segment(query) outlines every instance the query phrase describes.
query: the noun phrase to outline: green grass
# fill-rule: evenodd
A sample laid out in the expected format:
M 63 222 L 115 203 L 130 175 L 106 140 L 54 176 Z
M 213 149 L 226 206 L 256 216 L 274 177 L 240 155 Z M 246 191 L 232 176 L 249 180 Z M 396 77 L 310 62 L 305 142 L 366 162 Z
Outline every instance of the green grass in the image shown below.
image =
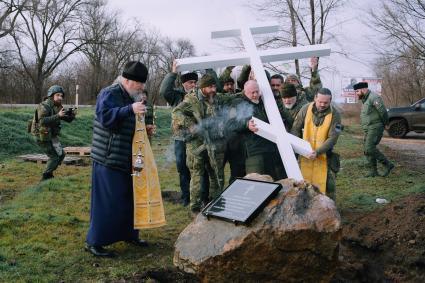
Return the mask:
M 67 282 L 105 282 L 116 281 L 153 268 L 171 267 L 175 241 L 178 235 L 190 221 L 187 209 L 180 206 L 165 202 L 167 226 L 161 228 L 141 231 L 141 236 L 151 242 L 151 246 L 145 249 L 135 248 L 123 243 L 115 244 L 111 247 L 121 255 L 115 259 L 99 259 L 93 257 L 83 250 L 89 217 L 90 193 L 90 167 L 60 166 L 55 174 L 56 178 L 39 185 L 38 181 L 44 166 L 37 164 L 18 161 L 13 156 L 28 152 L 36 152 L 37 148 L 25 131 L 25 122 L 31 115 L 31 109 L 20 109 L 13 111 L 0 110 L 0 115 L 1 131 L 13 134 L 20 142 L 10 141 L 4 134 L 0 135 L 1 159 L 0 172 L 0 282 L 57 282 L 63 280 Z M 388 178 L 361 178 L 365 172 L 365 161 L 363 157 L 361 140 L 354 137 L 358 132 L 359 126 L 349 126 L 341 137 L 335 150 L 342 155 L 342 169 L 337 178 L 337 204 L 340 210 L 367 211 L 382 206 L 374 202 L 378 196 L 393 201 L 407 194 L 425 191 L 425 177 L 414 171 L 398 166 Z M 172 143 L 170 136 L 170 111 L 161 109 L 157 111 L 157 137 L 153 138 L 152 145 L 158 168 L 162 190 L 179 190 Z M 65 145 L 90 145 L 93 110 L 86 109 L 80 112 L 77 121 L 64 125 L 62 140 Z
M 397 166 L 388 177 L 364 178 L 367 172 L 366 165 L 366 161 L 363 155 L 362 140 L 355 137 L 359 134 L 357 125 L 354 131 L 350 129 L 342 134 L 336 146 L 336 151 L 342 154 L 341 166 L 341 170 L 338 174 L 336 181 L 337 193 L 337 205 L 342 210 L 361 210 L 365 211 L 374 209 L 383 206 L 375 202 L 376 198 L 384 198 L 390 201 L 394 201 L 409 194 L 425 192 L 425 176 L 418 171 L 410 170 L 401 166 Z

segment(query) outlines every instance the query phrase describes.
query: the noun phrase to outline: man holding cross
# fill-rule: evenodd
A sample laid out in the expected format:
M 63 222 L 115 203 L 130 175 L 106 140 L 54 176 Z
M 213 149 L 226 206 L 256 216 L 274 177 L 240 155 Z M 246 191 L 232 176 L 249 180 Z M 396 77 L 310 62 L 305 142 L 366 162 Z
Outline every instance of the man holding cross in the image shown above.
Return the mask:
M 313 102 L 303 106 L 296 117 L 292 128 L 291 133 L 297 136 L 302 137 L 309 142 L 313 150 L 307 157 L 300 156 L 300 166 L 304 179 L 317 186 L 322 193 L 326 193 L 326 195 L 335 200 L 335 175 L 339 170 L 339 156 L 332 152 L 342 130 L 341 117 L 337 109 L 331 105 L 332 97 L 331 91 L 326 88 L 321 88 L 315 96 Z
M 230 133 L 239 133 L 243 138 L 243 146 L 245 150 L 246 159 L 245 163 L 246 173 L 257 173 L 270 175 L 274 180 L 278 180 L 286 178 L 286 173 L 276 145 L 276 144 L 262 137 L 255 134 L 258 130 L 257 126 L 252 118 L 253 116 L 265 122 L 269 121 L 266 113 L 264 104 L 260 92 L 258 83 L 254 80 L 248 80 L 244 86 L 244 90 L 241 96 L 233 101 L 233 106 L 229 114 L 230 118 L 227 124 L 227 128 Z

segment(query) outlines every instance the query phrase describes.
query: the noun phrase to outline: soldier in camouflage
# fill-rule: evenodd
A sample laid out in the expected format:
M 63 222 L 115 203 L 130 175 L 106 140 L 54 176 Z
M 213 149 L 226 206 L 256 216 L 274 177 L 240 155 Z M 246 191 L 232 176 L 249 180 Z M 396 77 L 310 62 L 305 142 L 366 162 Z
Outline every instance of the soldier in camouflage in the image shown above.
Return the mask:
M 197 88 L 192 92 L 186 95 L 182 103 L 175 107 L 172 113 L 172 119 L 175 121 L 174 126 L 180 129 L 187 129 L 186 133 L 187 149 L 186 147 L 187 159 L 187 164 L 191 173 L 190 190 L 190 207 L 192 212 L 196 213 L 200 211 L 205 204 L 202 200 L 200 188 L 201 180 L 205 170 L 208 171 L 210 181 L 209 198 L 215 198 L 222 191 L 224 183 L 224 175 L 223 164 L 225 145 L 224 133 L 223 130 L 224 126 L 218 124 L 224 121 L 217 118 L 222 100 L 223 96 L 216 94 L 216 79 L 211 74 L 205 74 L 201 79 L 199 83 L 199 89 Z
M 368 88 L 367 82 L 359 82 L 353 86 L 357 96 L 362 102 L 362 106 L 360 118 L 361 118 L 361 123 L 364 133 L 364 153 L 368 162 L 368 168 L 369 170 L 365 177 L 374 177 L 378 176 L 377 164 L 378 160 L 386 168 L 381 176 L 385 177 L 389 175 L 394 166 L 394 164 L 389 161 L 377 147 L 383 135 L 385 126 L 389 124 L 387 111 L 382 99 L 378 94 L 371 92 Z
M 175 82 L 177 78 L 177 64 L 174 60 L 172 67 L 172 72 L 166 75 L 161 83 L 159 93 L 164 97 L 168 104 L 174 107 L 183 101 L 185 95 L 193 90 L 196 86 L 198 79 L 197 73 L 193 72 L 182 74 L 180 78 L 182 83 L 182 87 L 178 88 L 175 87 Z M 190 199 L 190 192 L 189 190 L 191 177 L 189 169 L 186 164 L 186 144 L 184 134 L 184 129 L 174 126 L 175 122 L 176 121 L 172 120 L 172 126 L 174 145 L 174 150 L 177 170 L 179 174 L 179 183 L 181 191 L 181 201 L 184 206 L 189 205 Z M 203 187 L 208 186 L 203 181 Z
M 299 78 L 296 74 L 291 74 L 287 75 L 285 82 L 293 84 L 297 90 L 299 100 L 305 100 L 308 102 L 312 102 L 317 92 L 322 86 L 320 76 L 318 70 L 318 57 L 312 57 L 310 61 L 311 73 L 310 86 L 305 88 L 303 86 Z
M 233 182 L 237 177 L 242 177 L 246 175 L 245 166 L 245 159 L 243 145 L 242 145 L 240 137 L 236 136 L 231 137 L 227 138 L 226 148 L 224 157 L 224 161 L 223 168 L 228 161 L 230 167 L 230 171 L 229 184 Z M 233 71 L 233 66 L 228 66 L 223 72 L 220 76 L 219 79 L 223 87 L 223 93 L 226 97 L 226 103 L 230 105 L 232 100 L 241 95 L 235 93 L 235 82 L 231 75 L 232 69 Z M 240 92 L 239 88 L 237 92 Z
M 219 79 L 223 89 L 222 92 L 225 94 L 234 94 L 235 92 L 235 82 L 233 78 L 232 79 L 231 74 L 233 67 L 234 66 L 230 66 L 226 68 L 220 76 Z
M 53 173 L 61 163 L 65 156 L 63 149 L 59 141 L 58 136 L 61 129 L 61 120 L 68 122 L 70 122 L 76 117 L 74 112 L 67 113 L 62 106 L 62 102 L 64 95 L 64 91 L 62 87 L 57 85 L 53 85 L 48 90 L 47 97 L 38 106 L 36 115 L 37 115 L 38 124 L 33 126 L 38 128 L 37 133 L 35 137 L 38 144 L 43 150 L 49 158 L 42 176 L 41 181 L 43 181 L 54 177 Z
M 285 83 L 284 83 L 282 87 L 281 95 L 283 104 L 284 106 L 284 111 L 288 113 L 287 123 L 288 125 L 288 129 L 290 130 L 295 119 L 298 113 L 302 107 L 306 104 L 307 104 L 307 101 L 303 99 L 299 99 L 297 94 L 297 90 L 293 84 Z

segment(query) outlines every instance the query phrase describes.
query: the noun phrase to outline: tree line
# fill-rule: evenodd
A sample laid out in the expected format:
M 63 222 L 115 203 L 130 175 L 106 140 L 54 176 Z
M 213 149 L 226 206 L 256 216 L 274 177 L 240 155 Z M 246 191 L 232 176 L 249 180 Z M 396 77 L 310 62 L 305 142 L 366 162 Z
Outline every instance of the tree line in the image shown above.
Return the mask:
M 165 103 L 158 94 L 159 86 L 165 74 L 170 71 L 173 58 L 181 58 L 195 55 L 195 48 L 189 39 L 172 39 L 162 36 L 155 28 L 146 26 L 133 19 L 125 19 L 117 12 L 109 8 L 107 0 L 0 0 L 0 103 L 37 103 L 41 101 L 48 87 L 53 84 L 60 84 L 67 90 L 66 103 L 72 103 L 75 92 L 75 85 L 79 84 L 80 104 L 93 104 L 100 89 L 110 84 L 119 74 L 126 60 L 140 60 L 148 66 L 150 75 L 146 88 L 152 101 L 157 104 Z M 355 11 L 373 29 L 377 32 L 376 40 L 370 40 L 379 55 L 374 65 L 376 75 L 383 78 L 382 91 L 384 98 L 389 106 L 408 104 L 424 97 L 425 71 L 425 0 L 379 0 L 378 8 L 363 13 Z M 276 18 L 281 26 L 279 34 L 263 38 L 258 47 L 278 47 L 319 44 L 339 40 L 329 31 L 336 23 L 332 20 L 341 7 L 345 5 L 348 0 L 268 0 L 254 1 L 247 1 L 255 11 L 259 11 L 267 18 Z M 296 73 L 301 77 L 309 78 L 309 69 L 302 69 L 297 59 L 294 64 Z M 267 68 L 273 71 L 282 73 L 278 66 L 268 64 Z
M 152 27 L 145 26 L 133 19 L 126 20 L 117 12 L 110 9 L 106 0 L 0 0 L 0 84 L 0 103 L 40 103 L 51 85 L 56 84 L 62 85 L 68 94 L 65 98 L 65 103 L 72 104 L 75 98 L 75 85 L 79 85 L 79 104 L 94 104 L 100 90 L 111 83 L 120 73 L 124 64 L 130 60 L 139 60 L 149 68 L 149 78 L 146 88 L 153 103 L 159 104 L 163 103 L 158 94 L 159 86 L 165 74 L 171 71 L 172 58 L 181 58 L 195 55 L 195 49 L 192 43 L 186 39 L 175 40 L 161 36 L 159 32 Z
M 405 105 L 411 104 L 420 99 L 425 97 L 425 0 L 380 0 L 379 8 L 369 12 L 370 26 L 376 30 L 381 36 L 379 37 L 380 41 L 375 44 L 380 55 L 379 59 L 375 62 L 375 71 L 377 75 L 383 78 L 383 86 L 382 91 L 386 101 L 389 106 Z

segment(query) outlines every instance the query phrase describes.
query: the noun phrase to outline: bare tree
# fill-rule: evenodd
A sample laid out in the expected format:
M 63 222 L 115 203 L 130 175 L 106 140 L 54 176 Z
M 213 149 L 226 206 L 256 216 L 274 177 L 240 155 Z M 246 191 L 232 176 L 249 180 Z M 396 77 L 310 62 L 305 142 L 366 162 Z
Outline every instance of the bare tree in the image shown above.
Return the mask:
M 381 0 L 378 9 L 371 10 L 369 13 L 370 17 L 370 26 L 377 31 L 382 36 L 385 43 L 380 42 L 377 46 L 381 48 L 381 53 L 388 57 L 391 53 L 394 60 L 399 57 L 412 56 L 417 56 L 411 59 L 419 59 L 425 62 L 425 0 L 416 0 L 412 1 L 398 0 Z
M 108 55 L 117 38 L 113 38 L 118 28 L 119 15 L 115 12 L 111 13 L 107 10 L 105 0 L 94 0 L 88 4 L 82 13 L 82 23 L 80 36 L 81 46 L 82 44 L 81 51 L 88 60 L 91 67 L 89 74 L 91 79 L 91 83 L 85 91 L 89 95 L 89 100 L 94 101 L 101 88 L 103 87 L 112 80 L 110 73 L 116 73 L 116 71 L 111 71 L 106 63 Z
M 28 0 L 0 0 L 0 38 L 1 38 L 11 33 L 11 32 L 14 28 L 16 20 L 19 14 L 24 8 Z
M 383 78 L 382 89 L 382 94 L 388 106 L 410 105 L 421 98 L 423 98 L 425 94 L 425 63 L 419 59 L 413 59 L 418 55 L 412 54 L 407 54 L 394 61 L 392 54 L 386 57 L 382 57 L 378 59 L 375 65 L 375 71 L 377 75 Z
M 324 43 L 334 36 L 327 30 L 329 16 L 336 12 L 338 8 L 344 4 L 344 0 L 264 0 L 263 2 L 254 4 L 254 8 L 269 17 L 275 18 L 280 21 L 282 28 L 279 36 L 266 40 L 267 44 L 272 44 L 279 47 L 284 46 L 312 45 Z M 302 74 L 297 59 L 295 62 L 297 76 Z
M 20 11 L 18 19 L 19 23 L 11 33 L 12 37 L 17 49 L 17 54 L 21 64 L 27 75 L 30 79 L 34 87 L 33 102 L 37 103 L 41 100 L 45 81 L 59 65 L 80 49 L 85 44 L 78 40 L 78 35 L 80 27 L 80 20 L 78 11 L 87 3 L 83 0 L 29 0 L 27 9 Z

